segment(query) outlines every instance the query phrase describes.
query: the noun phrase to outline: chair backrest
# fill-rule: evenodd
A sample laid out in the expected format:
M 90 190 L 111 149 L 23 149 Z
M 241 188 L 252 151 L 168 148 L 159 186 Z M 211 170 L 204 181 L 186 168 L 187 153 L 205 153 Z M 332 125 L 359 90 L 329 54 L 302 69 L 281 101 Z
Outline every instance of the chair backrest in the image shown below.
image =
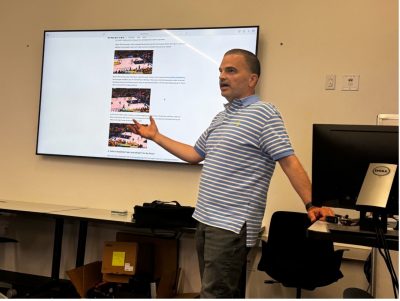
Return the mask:
M 307 229 L 311 223 L 306 213 L 283 211 L 277 211 L 272 215 L 267 242 L 263 241 L 262 250 L 262 256 L 258 266 L 259 270 L 264 271 L 271 277 L 280 282 L 285 286 L 290 287 L 302 288 L 312 290 L 318 287 L 327 285 L 332 283 L 343 277 L 340 271 L 341 258 L 344 252 L 334 252 L 333 241 L 311 239 L 307 237 Z

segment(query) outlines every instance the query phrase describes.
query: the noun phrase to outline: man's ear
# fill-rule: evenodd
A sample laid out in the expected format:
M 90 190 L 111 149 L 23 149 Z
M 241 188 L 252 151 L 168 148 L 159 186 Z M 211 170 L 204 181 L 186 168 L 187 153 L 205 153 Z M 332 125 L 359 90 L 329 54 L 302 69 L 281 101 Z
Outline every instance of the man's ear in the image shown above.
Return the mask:
M 250 75 L 249 82 L 249 87 L 255 88 L 257 84 L 259 78 L 257 74 L 254 73 Z

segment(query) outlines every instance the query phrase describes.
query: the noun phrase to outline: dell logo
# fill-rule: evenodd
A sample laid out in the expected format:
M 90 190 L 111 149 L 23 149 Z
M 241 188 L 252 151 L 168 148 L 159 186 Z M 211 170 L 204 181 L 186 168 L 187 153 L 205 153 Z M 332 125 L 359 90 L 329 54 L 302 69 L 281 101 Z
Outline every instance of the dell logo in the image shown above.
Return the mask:
M 385 176 L 389 174 L 390 173 L 390 169 L 388 167 L 384 166 L 378 166 L 376 167 L 372 170 L 373 174 L 377 175 L 378 176 Z

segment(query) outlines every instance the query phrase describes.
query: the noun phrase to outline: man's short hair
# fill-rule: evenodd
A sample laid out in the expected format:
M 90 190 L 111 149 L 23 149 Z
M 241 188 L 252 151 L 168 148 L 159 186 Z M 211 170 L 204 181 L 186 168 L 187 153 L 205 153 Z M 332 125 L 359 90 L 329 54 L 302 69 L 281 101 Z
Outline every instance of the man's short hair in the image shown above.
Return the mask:
M 261 71 L 260 63 L 256 55 L 249 51 L 242 49 L 231 49 L 225 53 L 225 55 L 236 54 L 242 55 L 245 59 L 245 60 L 249 67 L 251 72 L 257 74 L 259 78 Z

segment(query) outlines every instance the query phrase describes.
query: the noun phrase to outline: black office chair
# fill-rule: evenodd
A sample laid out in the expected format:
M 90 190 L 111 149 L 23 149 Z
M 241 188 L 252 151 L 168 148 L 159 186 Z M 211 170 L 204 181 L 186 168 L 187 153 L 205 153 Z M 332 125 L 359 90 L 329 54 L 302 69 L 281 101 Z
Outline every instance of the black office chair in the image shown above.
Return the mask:
M 286 287 L 292 287 L 296 288 L 296 298 L 301 298 L 301 289 L 313 290 L 318 287 L 329 285 L 343 277 L 340 267 L 344 249 L 335 251 L 331 240 L 321 240 L 311 239 L 307 237 L 307 229 L 311 223 L 306 213 L 280 211 L 276 211 L 272 215 L 267 242 L 262 241 L 262 254 L 257 270 L 264 271 L 275 280 L 271 281 L 265 281 L 265 283 L 280 283 Z

